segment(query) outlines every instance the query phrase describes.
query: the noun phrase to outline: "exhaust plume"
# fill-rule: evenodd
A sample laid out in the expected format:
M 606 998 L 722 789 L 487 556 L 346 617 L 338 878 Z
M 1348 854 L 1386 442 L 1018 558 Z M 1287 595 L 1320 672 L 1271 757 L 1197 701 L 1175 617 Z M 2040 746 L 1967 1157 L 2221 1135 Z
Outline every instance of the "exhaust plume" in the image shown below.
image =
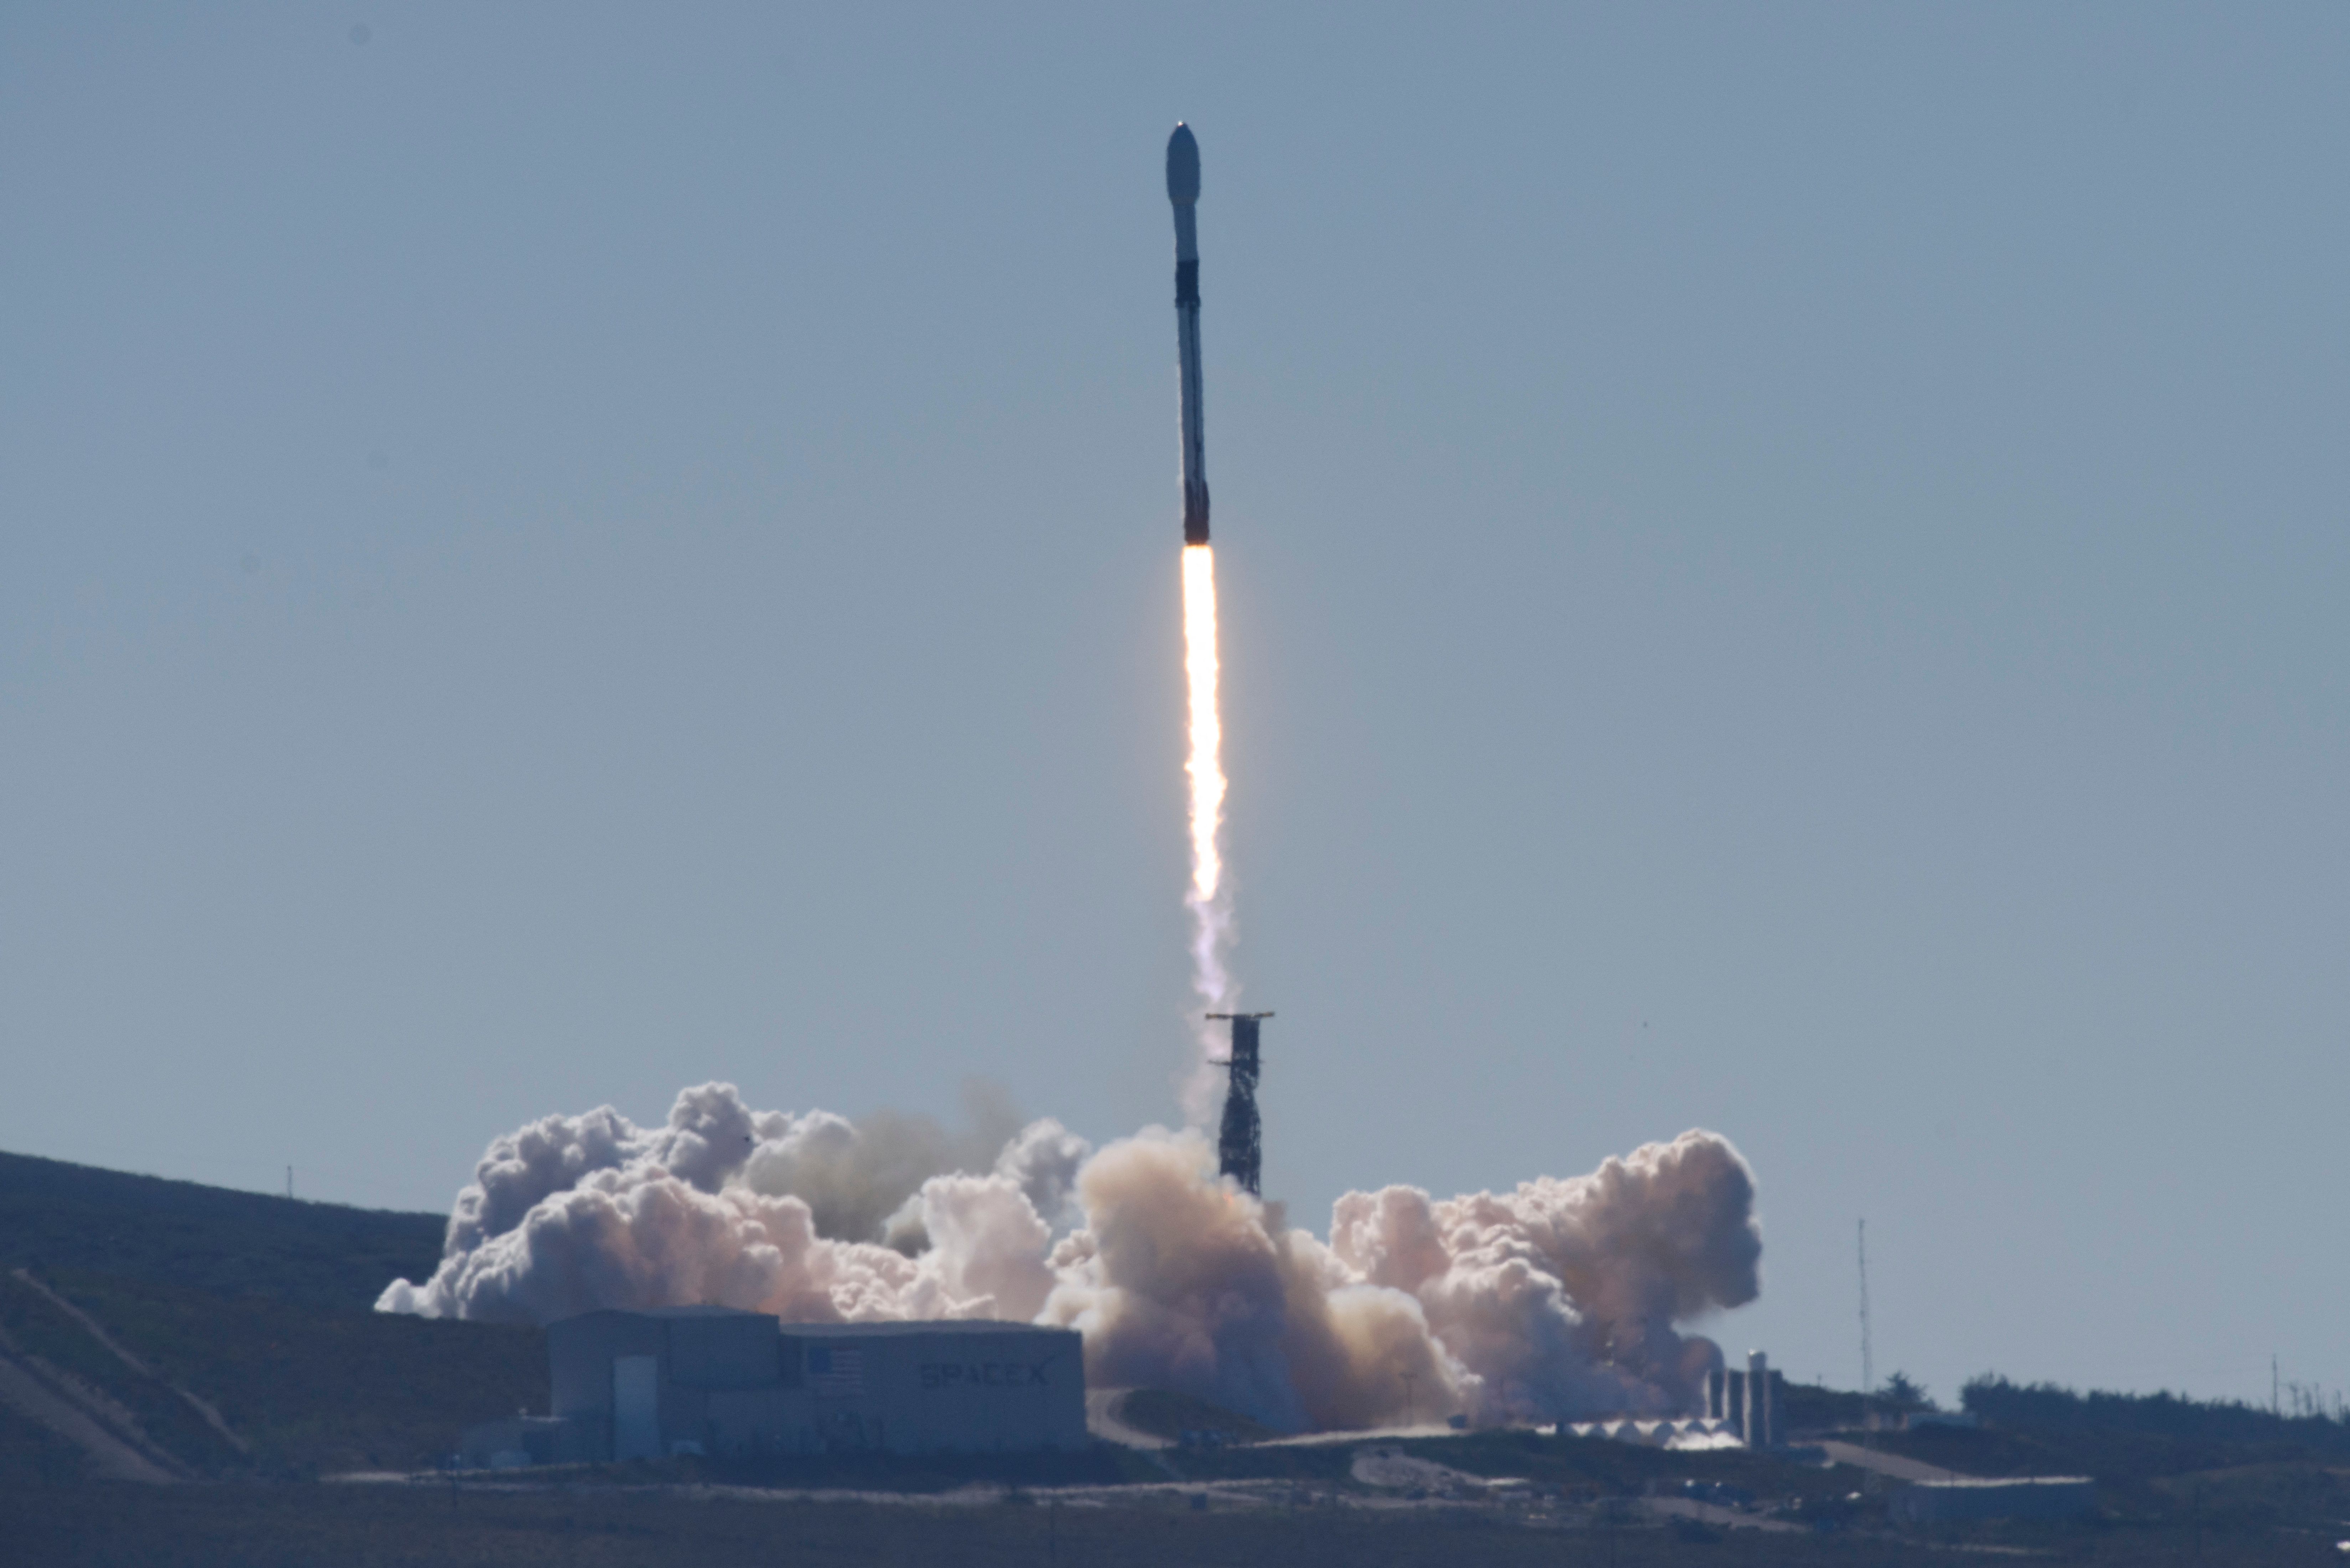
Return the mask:
M 440 1267 L 424 1282 L 393 1282 L 377 1307 L 427 1315 L 543 1323 L 594 1308 L 721 1303 L 808 1323 L 987 1316 L 1073 1326 L 1083 1333 L 1091 1385 L 1161 1386 L 1197 1395 L 1284 1430 L 1340 1429 L 1461 1413 L 1480 1424 L 1691 1411 L 1719 1350 L 1681 1326 L 1756 1295 L 1761 1243 L 1751 1172 L 1726 1139 L 1698 1130 L 1605 1162 L 1595 1173 L 1440 1200 L 1408 1186 L 1344 1195 L 1325 1241 L 1216 1175 L 1213 1147 L 1197 1130 L 1149 1129 L 1097 1151 L 1050 1119 L 1020 1127 L 993 1158 L 931 1172 L 892 1206 L 884 1198 L 905 1175 L 903 1119 L 752 1111 L 731 1085 L 712 1084 L 682 1092 L 663 1127 L 641 1129 L 610 1108 L 545 1119 L 494 1140 L 454 1206 Z M 817 1199 L 865 1228 L 857 1234 L 827 1234 Z
M 1183 611 L 1188 703 L 1189 817 L 1192 873 L 1185 901 L 1192 918 L 1193 989 L 1204 1012 L 1231 1012 L 1238 995 L 1223 961 L 1232 930 L 1232 905 L 1224 886 L 1221 838 L 1226 780 L 1222 768 L 1217 601 L 1212 546 L 1188 545 L 1182 552 Z M 1210 1119 L 1215 1093 L 1213 1031 L 1202 1022 L 1197 1030 L 1198 1055 L 1180 1090 L 1187 1118 L 1195 1126 Z

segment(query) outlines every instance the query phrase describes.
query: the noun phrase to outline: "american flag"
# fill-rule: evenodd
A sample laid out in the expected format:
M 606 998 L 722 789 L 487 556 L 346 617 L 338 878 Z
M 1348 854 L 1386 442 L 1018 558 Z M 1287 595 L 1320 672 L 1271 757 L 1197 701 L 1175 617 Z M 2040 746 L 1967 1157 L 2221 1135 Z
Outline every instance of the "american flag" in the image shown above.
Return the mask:
M 862 1353 L 859 1349 L 837 1345 L 813 1345 L 806 1350 L 806 1386 L 813 1394 L 832 1397 L 855 1396 L 862 1392 Z

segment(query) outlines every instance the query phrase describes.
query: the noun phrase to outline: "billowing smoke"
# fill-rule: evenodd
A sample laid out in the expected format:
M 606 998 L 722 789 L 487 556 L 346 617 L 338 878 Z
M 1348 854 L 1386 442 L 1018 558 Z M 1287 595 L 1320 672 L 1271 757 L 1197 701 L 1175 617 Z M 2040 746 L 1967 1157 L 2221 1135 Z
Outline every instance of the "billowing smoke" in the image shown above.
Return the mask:
M 971 1129 L 954 1135 L 926 1117 L 887 1113 L 857 1126 L 829 1112 L 754 1112 L 732 1085 L 712 1084 L 681 1092 L 663 1127 L 640 1128 L 608 1106 L 578 1116 L 550 1116 L 494 1140 L 454 1204 L 440 1267 L 421 1285 L 398 1280 L 379 1298 L 378 1310 L 536 1323 L 600 1307 L 713 1303 L 753 1306 L 814 1322 L 913 1315 L 1030 1316 L 1044 1298 L 1040 1283 L 1002 1303 L 972 1282 L 995 1277 L 984 1260 L 931 1243 L 932 1234 L 954 1238 L 968 1252 L 1025 1249 L 1040 1255 L 1056 1223 L 1068 1221 L 1077 1171 L 1092 1148 L 1049 1117 L 1023 1127 L 1000 1092 L 982 1084 L 965 1088 Z
M 551 1116 L 494 1141 L 454 1207 L 440 1268 L 421 1284 L 395 1281 L 379 1310 L 540 1324 L 593 1308 L 721 1303 L 810 1323 L 983 1315 L 1073 1326 L 1084 1333 L 1089 1384 L 1166 1387 L 1194 1394 L 1284 1430 L 1351 1428 L 1460 1413 L 1482 1423 L 1690 1410 L 1718 1349 L 1679 1326 L 1756 1296 L 1761 1243 L 1751 1173 L 1726 1139 L 1697 1130 L 1607 1161 L 1593 1174 L 1441 1200 L 1403 1186 L 1341 1197 L 1326 1242 L 1216 1176 L 1214 1150 L 1198 1132 L 1151 1129 L 1098 1150 L 1049 1119 L 1020 1127 L 997 1099 L 974 1105 L 974 1132 L 959 1138 L 921 1119 L 751 1111 L 732 1085 L 710 1084 L 681 1094 L 665 1127 L 642 1130 L 608 1107 L 577 1117 Z M 1009 1126 L 999 1149 L 975 1152 L 973 1139 Z

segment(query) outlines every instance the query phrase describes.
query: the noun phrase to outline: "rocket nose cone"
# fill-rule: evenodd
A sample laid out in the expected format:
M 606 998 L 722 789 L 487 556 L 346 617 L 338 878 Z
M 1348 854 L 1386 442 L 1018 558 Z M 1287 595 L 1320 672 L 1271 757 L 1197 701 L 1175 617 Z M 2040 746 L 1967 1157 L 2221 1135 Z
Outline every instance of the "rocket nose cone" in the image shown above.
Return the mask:
M 1170 202 L 1178 205 L 1190 205 L 1197 202 L 1201 186 L 1200 156 L 1196 140 L 1187 125 L 1179 122 L 1168 143 L 1166 161 L 1167 186 Z

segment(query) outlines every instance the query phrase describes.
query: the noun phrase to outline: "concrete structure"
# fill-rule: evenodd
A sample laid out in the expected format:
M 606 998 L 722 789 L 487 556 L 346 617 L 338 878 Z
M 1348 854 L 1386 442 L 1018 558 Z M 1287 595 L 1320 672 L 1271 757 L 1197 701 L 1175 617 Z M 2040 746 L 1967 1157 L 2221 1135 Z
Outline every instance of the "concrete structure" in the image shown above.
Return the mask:
M 555 1423 L 497 1423 L 467 1435 L 466 1452 L 530 1453 L 536 1462 L 653 1458 L 685 1453 L 740 1458 L 862 1449 L 903 1453 L 1082 1449 L 1087 1445 L 1081 1339 L 1076 1332 L 984 1320 L 788 1325 L 771 1316 L 715 1307 L 681 1307 L 641 1312 L 598 1311 L 557 1322 L 547 1330 Z
M 1778 1415 L 1783 1376 L 1769 1367 L 1763 1353 L 1751 1351 L 1746 1370 L 1717 1369 L 1707 1374 L 1702 1415 L 1707 1420 L 1721 1423 L 1749 1447 L 1772 1447 L 1784 1441 Z
M 2084 1517 L 2096 1511 L 2096 1490 L 2091 1479 L 2077 1477 L 1917 1481 L 1894 1494 L 1888 1504 L 1893 1517 L 1907 1523 L 1926 1524 L 2000 1519 L 2064 1519 Z
M 1764 1352 L 1750 1350 L 1744 1384 L 1745 1402 L 1743 1430 L 1750 1448 L 1771 1447 L 1775 1440 L 1775 1400 L 1772 1376 Z

